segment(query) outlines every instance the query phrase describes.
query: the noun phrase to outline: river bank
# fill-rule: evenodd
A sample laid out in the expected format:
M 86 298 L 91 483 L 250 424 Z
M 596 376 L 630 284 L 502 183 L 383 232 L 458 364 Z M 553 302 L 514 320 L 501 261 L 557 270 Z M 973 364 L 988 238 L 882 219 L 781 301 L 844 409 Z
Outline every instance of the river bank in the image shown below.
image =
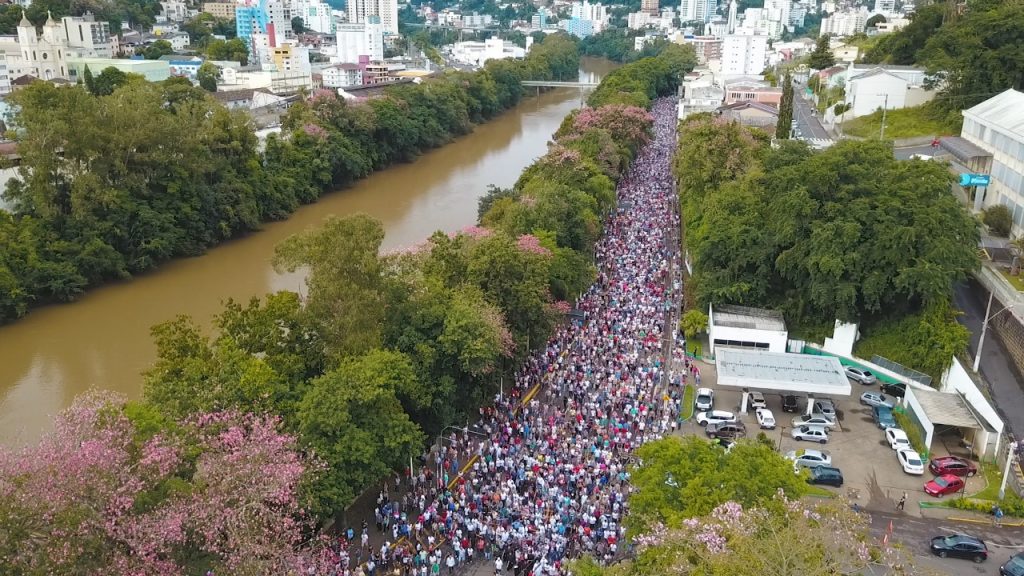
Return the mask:
M 51 416 L 68 405 L 76 395 L 91 387 L 115 390 L 135 399 L 141 387 L 140 373 L 152 363 L 156 351 L 148 332 L 151 326 L 185 313 L 205 323 L 227 298 L 243 300 L 279 289 L 299 290 L 302 284 L 299 275 L 276 275 L 269 264 L 274 246 L 286 237 L 321 222 L 327 215 L 363 212 L 383 221 L 386 231 L 385 250 L 416 244 L 435 230 L 454 231 L 476 221 L 478 200 L 490 184 L 509 187 L 532 161 L 546 151 L 546 143 L 566 115 L 579 104 L 576 90 L 555 90 L 524 101 L 472 133 L 415 160 L 375 174 L 342 191 L 326 194 L 316 203 L 302 207 L 287 220 L 268 224 L 259 232 L 214 248 L 204 256 L 169 262 L 156 271 L 125 283 L 112 284 L 92 291 L 75 303 L 41 308 L 15 324 L 0 327 L 0 442 L 8 445 L 33 441 L 50 426 Z M 615 68 L 609 61 L 589 59 L 582 63 L 581 80 L 593 81 Z

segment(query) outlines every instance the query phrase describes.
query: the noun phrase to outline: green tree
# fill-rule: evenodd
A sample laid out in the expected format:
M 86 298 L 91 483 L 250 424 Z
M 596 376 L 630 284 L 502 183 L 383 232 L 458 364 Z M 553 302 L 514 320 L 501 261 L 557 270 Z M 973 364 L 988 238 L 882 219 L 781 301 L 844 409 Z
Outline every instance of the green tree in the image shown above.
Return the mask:
M 299 16 L 296 16 L 291 19 L 292 30 L 297 34 L 305 33 L 306 29 L 303 18 Z
M 808 66 L 815 70 L 823 70 L 835 65 L 835 59 L 830 48 L 830 41 L 828 35 L 821 35 L 817 40 L 816 46 L 809 57 Z
M 215 39 L 207 43 L 206 53 L 209 59 L 220 61 L 234 61 L 239 62 L 243 65 L 248 64 L 249 53 L 249 49 L 246 43 L 242 39 L 236 38 L 228 40 Z
M 775 135 L 777 139 L 789 139 L 792 130 L 794 99 L 794 90 L 791 76 L 788 71 L 784 78 L 783 92 L 775 131 Z
M 197 72 L 197 76 L 200 87 L 209 92 L 217 92 L 217 82 L 220 72 L 218 67 L 209 62 L 203 62 L 200 66 Z
M 363 214 L 341 218 L 329 217 L 321 228 L 293 235 L 277 246 L 273 260 L 276 269 L 293 272 L 300 268 L 308 269 L 307 286 L 307 311 L 317 320 L 320 333 L 330 354 L 336 359 L 363 352 L 379 346 L 384 316 L 381 269 L 381 263 L 378 255 L 384 235 L 381 223 Z
M 133 77 L 138 78 L 138 75 L 129 74 L 125 73 L 118 69 L 113 67 L 107 67 L 98 75 L 94 78 L 92 83 L 93 87 L 90 91 L 97 96 L 106 96 L 111 94 L 120 87 L 132 81 Z
M 326 463 L 326 468 L 307 489 L 312 508 L 319 517 L 327 518 L 345 509 L 363 489 L 385 478 L 392 470 L 404 466 L 410 457 L 422 447 L 423 437 L 418 427 L 409 419 L 396 395 L 396 388 L 416 378 L 408 367 L 391 364 L 392 356 L 372 354 L 347 360 L 336 369 L 313 381 L 311 389 L 302 402 L 299 414 L 300 439 L 315 455 Z
M 91 71 L 88 65 L 85 65 L 83 72 L 83 76 L 84 84 L 87 90 L 91 93 L 95 95 L 96 93 L 96 89 L 95 80 Z
M 947 8 L 945 3 L 932 3 L 916 7 L 914 12 L 910 16 L 911 22 L 906 26 L 895 32 L 884 36 L 864 54 L 863 61 L 869 63 L 885 63 L 899 65 L 908 65 L 917 63 L 917 54 L 925 45 L 928 40 L 943 24 Z
M 137 53 L 143 55 L 145 59 L 152 60 L 157 60 L 162 56 L 169 55 L 174 53 L 171 43 L 165 40 L 158 40 L 150 44 L 137 50 Z
M 924 63 L 929 75 L 929 85 L 937 87 L 943 96 L 934 102 L 942 109 L 955 114 L 1009 88 L 1024 89 L 1024 56 L 1019 48 L 1024 42 L 1024 4 L 1017 2 L 983 2 L 970 3 L 964 15 L 950 20 L 935 31 L 917 55 L 919 61 Z
M 1012 227 L 1013 222 L 1012 215 L 1008 207 L 1001 204 L 997 204 L 985 209 L 983 212 L 982 220 L 985 225 L 993 234 L 1003 237 L 1008 237 Z
M 698 309 L 690 309 L 685 312 L 681 320 L 681 326 L 687 340 L 693 340 L 697 338 L 700 333 L 707 331 L 709 321 L 708 316 Z
M 728 452 L 705 439 L 693 436 L 681 437 L 673 436 L 641 446 L 635 453 L 644 464 L 631 469 L 632 484 L 636 489 L 630 499 L 630 514 L 624 519 L 630 534 L 645 534 L 658 522 L 672 528 L 680 528 L 685 519 L 705 515 L 726 502 L 735 502 L 743 506 L 757 506 L 769 504 L 781 489 L 789 499 L 797 499 L 807 491 L 805 479 L 793 473 L 793 463 L 762 443 L 742 440 Z
M 874 28 L 879 23 L 884 23 L 888 21 L 885 16 L 881 14 L 875 14 L 866 20 L 865 28 L 868 29 Z

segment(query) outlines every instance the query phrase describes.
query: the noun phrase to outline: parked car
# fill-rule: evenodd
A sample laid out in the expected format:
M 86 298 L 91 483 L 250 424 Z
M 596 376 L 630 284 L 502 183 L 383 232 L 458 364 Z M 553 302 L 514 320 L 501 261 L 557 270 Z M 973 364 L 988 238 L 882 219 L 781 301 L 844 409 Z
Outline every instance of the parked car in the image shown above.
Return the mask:
M 864 385 L 870 385 L 876 383 L 876 378 L 874 374 L 868 370 L 851 366 L 846 366 L 845 371 L 848 378 Z
M 736 415 L 730 412 L 718 410 L 710 410 L 712 411 L 699 412 L 696 417 L 697 423 L 702 426 L 706 426 L 711 423 L 726 422 L 734 422 L 738 421 Z
M 761 429 L 773 430 L 776 426 L 776 422 L 772 411 L 766 408 L 758 408 L 755 412 L 756 418 Z
M 881 391 L 885 394 L 899 398 L 904 398 L 906 391 L 906 384 L 900 382 L 894 383 L 884 382 L 881 386 Z
M 977 467 L 971 462 L 958 457 L 946 456 L 932 459 L 929 465 L 929 470 L 936 475 L 952 475 L 960 477 L 973 477 L 977 472 Z
M 816 426 L 820 426 L 830 430 L 837 426 L 836 422 L 821 415 L 812 415 L 810 416 L 804 416 L 793 418 L 792 423 L 793 427 L 798 427 L 806 425 Z
M 969 535 L 959 534 L 954 534 L 947 536 L 939 536 L 932 539 L 930 548 L 932 553 L 942 558 L 948 557 L 970 559 L 977 563 L 985 561 L 988 556 L 988 550 L 984 541 Z
M 899 450 L 905 448 L 911 448 L 911 444 L 907 435 L 906 432 L 899 428 L 885 428 L 885 435 L 887 442 L 893 450 Z
M 753 409 L 764 408 L 766 407 L 766 400 L 761 392 L 749 392 L 748 403 L 749 407 Z
M 868 406 L 885 406 L 891 408 L 896 404 L 895 399 L 891 398 L 879 393 L 873 392 L 865 392 L 860 397 L 860 404 Z
M 891 408 L 887 406 L 875 406 L 872 408 L 874 421 L 882 429 L 899 427 L 893 415 Z
M 831 399 L 819 399 L 814 402 L 812 413 L 815 414 L 821 415 L 835 422 L 837 418 L 837 412 Z
M 782 398 L 782 408 L 783 412 L 787 412 L 794 413 L 799 411 L 799 398 L 794 395 L 784 395 Z
M 1000 576 L 1024 576 L 1024 552 L 1019 552 L 1002 565 L 999 570 Z
M 843 484 L 843 477 L 841 471 L 837 468 L 821 465 L 810 468 L 810 475 L 808 482 L 812 484 L 820 484 L 831 485 L 840 488 Z
M 964 480 L 951 474 L 944 474 L 935 478 L 924 485 L 924 490 L 927 494 L 938 497 L 948 494 L 955 493 L 963 489 L 965 485 Z
M 823 444 L 827 443 L 828 439 L 828 434 L 826 428 L 819 426 L 802 426 L 791 430 L 792 439 L 816 442 Z
M 784 456 L 788 459 L 794 462 L 798 466 L 811 468 L 819 466 L 831 466 L 832 460 L 829 451 L 809 449 L 801 449 L 790 451 Z
M 714 397 L 714 392 L 709 388 L 701 388 L 698 389 L 695 401 L 695 408 L 699 411 L 709 411 L 712 409 Z
M 728 438 L 740 438 L 746 435 L 744 423 L 738 422 L 726 422 L 710 423 L 706 428 L 706 434 L 711 438 L 717 438 L 721 437 Z
M 915 475 L 924 475 L 924 465 L 923 461 L 918 453 L 911 448 L 897 450 L 897 458 L 905 473 Z

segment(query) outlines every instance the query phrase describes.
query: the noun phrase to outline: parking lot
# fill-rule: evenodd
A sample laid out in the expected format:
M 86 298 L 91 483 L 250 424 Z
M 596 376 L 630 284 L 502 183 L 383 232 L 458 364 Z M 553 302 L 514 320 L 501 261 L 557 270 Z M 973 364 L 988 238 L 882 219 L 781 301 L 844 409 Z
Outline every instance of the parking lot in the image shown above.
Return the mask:
M 759 432 L 763 432 L 770 438 L 781 453 L 802 449 L 820 449 L 829 452 L 832 458 L 832 466 L 842 470 L 844 484 L 842 488 L 823 487 L 846 497 L 869 510 L 894 511 L 905 491 L 907 495 L 905 514 L 922 515 L 917 502 L 933 502 L 939 499 L 924 493 L 923 486 L 934 477 L 926 468 L 923 476 L 906 474 L 897 459 L 896 453 L 886 442 L 883 431 L 874 422 L 870 407 L 859 404 L 860 393 L 868 391 L 879 392 L 879 386 L 854 383 L 850 397 L 832 397 L 838 413 L 838 427 L 829 434 L 828 442 L 824 445 L 791 439 L 792 419 L 806 412 L 806 397 L 801 397 L 798 414 L 782 412 L 782 393 L 764 393 L 767 406 L 774 415 L 777 425 L 775 430 L 760 430 L 753 410 L 737 415 L 745 425 L 748 438 L 756 438 Z M 702 386 L 715 390 L 714 409 L 738 413 L 742 394 L 739 389 L 717 386 L 714 366 L 701 366 Z M 959 450 L 954 440 L 948 448 L 937 435 L 929 458 L 948 455 L 967 456 L 966 449 Z M 983 475 L 967 479 L 966 493 L 970 494 L 985 488 Z M 683 428 L 684 432 L 704 435 L 704 429 L 692 418 Z M 945 495 L 944 499 L 955 498 L 955 495 Z

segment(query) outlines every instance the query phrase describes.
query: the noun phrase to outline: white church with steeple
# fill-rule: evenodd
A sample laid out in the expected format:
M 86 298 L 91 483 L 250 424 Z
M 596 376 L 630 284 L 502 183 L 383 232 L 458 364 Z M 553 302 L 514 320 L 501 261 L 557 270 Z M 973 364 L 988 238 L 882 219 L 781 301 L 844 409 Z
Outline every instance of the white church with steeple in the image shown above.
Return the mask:
M 9 78 L 13 80 L 28 75 L 44 80 L 69 79 L 68 59 L 85 58 L 113 58 L 119 50 L 117 37 L 109 33 L 109 23 L 97 20 L 90 14 L 79 16 L 66 16 L 57 22 L 49 13 L 46 21 L 39 30 L 23 14 L 17 29 L 17 36 L 0 36 L 0 53 L 5 55 Z
M 24 14 L 17 28 L 20 62 L 12 62 L 11 55 L 8 51 L 8 67 L 16 77 L 27 74 L 43 80 L 51 80 L 59 78 L 67 79 L 68 75 L 67 61 L 68 37 L 63 25 L 55 21 L 50 13 L 39 34 L 35 27 Z M 21 74 L 14 72 L 17 68 Z

